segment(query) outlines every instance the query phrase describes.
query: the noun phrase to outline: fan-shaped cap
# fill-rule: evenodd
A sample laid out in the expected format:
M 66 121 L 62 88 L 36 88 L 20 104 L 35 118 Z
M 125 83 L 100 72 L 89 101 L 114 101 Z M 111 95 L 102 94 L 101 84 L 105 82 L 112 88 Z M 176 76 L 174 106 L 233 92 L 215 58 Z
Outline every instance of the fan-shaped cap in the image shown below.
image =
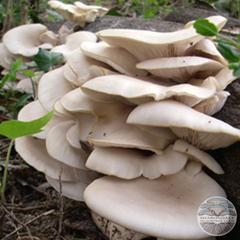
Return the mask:
M 72 81 L 77 83 L 74 85 L 80 86 L 92 77 L 91 74 L 90 67 L 93 65 L 102 65 L 102 63 L 88 57 L 83 54 L 80 49 L 75 49 L 67 58 L 67 64 L 77 76 L 77 80 L 75 79 Z
M 163 33 L 150 31 L 141 30 L 119 29 L 111 29 L 103 30 L 97 33 L 98 37 L 102 40 L 113 46 L 121 47 L 127 50 L 131 53 L 140 61 L 142 61 L 150 59 L 163 57 L 182 56 L 188 48 L 196 43 L 204 37 L 197 34 L 193 26 L 189 26 L 189 27 L 182 30 L 167 33 Z M 224 26 L 227 20 L 221 16 L 214 16 L 207 18 L 221 29 Z
M 183 153 L 187 154 L 190 159 L 201 163 L 206 166 L 214 172 L 218 174 L 223 174 L 224 172 L 222 168 L 217 161 L 208 154 L 209 153 L 204 152 L 190 144 L 185 141 L 181 140 L 177 140 L 174 144 L 173 146 L 173 150 Z
M 65 44 L 54 47 L 51 51 L 55 52 L 59 52 L 63 54 L 65 58 L 75 50 L 80 48 L 81 44 L 86 41 L 91 42 L 96 42 L 97 40 L 97 38 L 95 34 L 91 32 L 85 31 L 80 31 L 71 34 L 67 36 Z
M 208 99 L 204 100 L 196 105 L 195 104 L 194 109 L 205 114 L 209 115 L 213 115 L 222 109 L 227 100 L 227 99 L 230 95 L 230 93 L 225 91 L 219 91 L 212 97 Z
M 60 174 L 63 181 L 78 181 L 78 180 L 81 175 L 81 171 L 75 168 L 72 168 L 58 161 L 50 156 L 46 150 L 45 141 L 41 140 L 31 137 L 20 137 L 22 138 L 17 138 L 15 141 L 15 146 L 16 150 L 23 159 L 30 165 L 39 171 L 42 172 L 55 179 L 59 179 Z
M 44 43 L 49 43 L 53 46 L 56 46 L 58 43 L 59 42 L 58 35 L 53 32 L 48 30 L 49 31 L 47 31 L 43 33 L 39 36 L 39 40 Z
M 113 47 L 109 45 L 104 42 L 95 43 L 91 42 L 84 42 L 81 46 L 83 53 L 87 56 L 107 64 L 119 72 L 128 75 L 133 76 L 137 75 L 142 76 L 148 74 L 144 71 L 136 68 L 137 60 L 133 55 L 124 49 L 123 48 Z
M 186 55 L 190 54 L 191 55 L 195 55 L 204 57 L 212 59 L 217 61 L 223 64 L 223 65 L 227 65 L 227 62 L 221 54 L 217 49 L 214 43 L 214 42 L 209 39 L 202 39 L 202 40 L 195 44 L 195 45 L 188 49 Z
M 224 68 L 220 71 L 218 73 L 215 77 L 217 81 L 218 84 L 216 84 L 217 88 L 218 91 L 222 91 L 223 90 L 230 84 L 238 78 L 238 77 L 234 75 L 232 70 L 227 67 Z
M 108 9 L 104 7 L 96 5 L 87 5 L 79 1 L 75 1 L 77 2 L 74 2 L 74 4 L 78 9 L 78 11 L 93 11 L 97 12 L 98 16 L 104 16 L 108 11 Z
M 183 169 L 187 161 L 187 155 L 181 153 L 173 150 L 171 146 L 160 155 L 152 153 L 148 157 L 146 152 L 139 150 L 119 148 L 106 148 L 95 148 L 87 160 L 86 165 L 89 169 L 99 172 L 106 175 L 114 176 L 125 179 L 133 179 L 138 177 L 143 176 L 150 179 L 155 179 L 163 175 L 175 174 Z
M 143 125 L 150 126 L 163 127 L 167 127 L 171 129 L 177 136 L 184 139 L 188 141 L 192 144 L 200 148 L 207 149 L 215 149 L 223 147 L 227 147 L 235 142 L 240 140 L 240 130 L 236 129 L 224 122 L 199 112 L 181 103 L 171 100 L 166 100 L 159 102 L 154 102 L 146 103 L 135 108 L 130 114 L 127 120 L 127 123 Z
M 3 43 L 0 43 L 0 57 L 1 55 L 0 62 L 0 66 L 1 66 L 6 69 L 9 69 L 11 64 L 13 63 L 14 59 L 14 57 L 8 50 L 4 45 Z
M 50 6 L 60 13 L 61 14 L 68 20 L 78 23 L 81 27 L 84 27 L 86 23 L 95 21 L 97 17 L 105 15 L 108 10 L 105 8 L 97 6 L 91 5 L 86 5 L 78 1 L 73 4 L 75 5 L 70 4 L 66 4 L 58 1 L 52 0 L 48 2 Z
M 184 103 L 195 101 L 193 102 L 198 102 L 211 97 L 215 94 L 215 89 L 208 89 L 205 87 L 198 86 L 194 86 L 189 84 L 182 84 L 170 86 L 169 87 L 160 85 L 156 82 L 151 82 L 123 75 L 107 75 L 92 79 L 88 81 L 82 85 L 82 90 L 94 99 L 101 101 L 110 102 L 118 100 L 122 100 L 125 102 L 127 101 L 131 103 L 138 104 L 151 101 L 153 100 L 158 101 L 169 98 L 176 97 L 184 97 Z
M 203 172 L 201 172 L 194 176 L 187 174 L 184 170 L 176 174 L 161 177 L 155 180 L 151 180 L 141 177 L 134 180 L 124 180 L 109 176 L 96 180 L 88 186 L 84 194 L 85 201 L 90 209 L 94 212 L 112 221 L 125 227 L 144 234 L 163 238 L 176 239 L 192 239 L 208 237 L 208 235 L 199 227 L 196 216 L 199 205 L 210 196 L 225 196 L 224 190 L 212 179 Z
M 52 46 L 53 45 L 49 44 L 44 45 L 44 42 L 41 42 L 40 37 L 43 33 L 48 32 L 47 27 L 41 24 L 25 24 L 27 25 L 22 25 L 14 28 L 5 33 L 3 37 L 3 44 L 7 47 L 8 51 L 15 55 L 21 55 L 26 57 L 30 57 L 36 55 L 38 52 L 40 46 L 43 48 L 48 47 L 46 48 L 51 48 Z
M 63 96 L 68 92 L 72 90 L 72 86 L 65 78 L 63 72 L 63 67 L 60 67 L 47 73 L 42 76 L 39 82 L 38 90 L 38 94 L 39 100 L 43 107 L 48 111 L 52 111 L 55 103 Z
M 86 183 L 81 181 L 75 182 L 71 182 L 61 181 L 61 185 L 60 184 L 59 180 L 51 178 L 48 176 L 46 176 L 46 179 L 49 184 L 57 191 L 62 193 L 62 196 L 64 196 L 70 199 L 72 199 L 76 201 L 84 201 L 83 195 L 86 188 L 89 184 L 92 181 L 96 179 L 96 177 L 91 179 L 90 177 L 89 179 L 89 183 Z M 86 174 L 87 174 L 87 171 L 82 171 L 81 175 Z M 61 186 L 61 190 L 60 187 Z
M 119 103 L 109 104 L 105 103 L 95 102 L 85 94 L 79 88 L 72 91 L 67 94 L 63 97 L 61 101 L 65 109 L 71 112 L 89 114 L 91 114 L 96 121 L 92 126 L 91 133 L 88 138 L 89 142 L 95 145 L 100 146 L 110 146 L 125 147 L 145 149 L 153 150 L 159 149 L 163 149 L 175 140 L 175 135 L 168 129 L 161 129 L 157 132 L 152 133 L 145 129 L 141 129 L 137 127 L 126 124 L 126 120 L 128 115 L 132 110 L 134 108 Z
M 186 56 L 182 57 L 177 57 L 159 58 L 155 59 L 147 60 L 136 65 L 138 69 L 144 69 L 161 78 L 166 79 L 170 79 L 179 82 L 185 82 L 194 77 L 203 78 L 210 76 L 213 76 L 221 70 L 225 66 L 220 63 L 214 60 L 206 58 L 194 56 Z
M 61 162 L 74 168 L 81 169 L 85 169 L 86 154 L 82 149 L 78 149 L 71 146 L 67 140 L 67 133 L 70 128 L 75 124 L 73 121 L 68 121 L 60 123 L 54 127 L 52 127 L 48 133 L 46 140 L 46 147 L 49 154 L 51 156 Z

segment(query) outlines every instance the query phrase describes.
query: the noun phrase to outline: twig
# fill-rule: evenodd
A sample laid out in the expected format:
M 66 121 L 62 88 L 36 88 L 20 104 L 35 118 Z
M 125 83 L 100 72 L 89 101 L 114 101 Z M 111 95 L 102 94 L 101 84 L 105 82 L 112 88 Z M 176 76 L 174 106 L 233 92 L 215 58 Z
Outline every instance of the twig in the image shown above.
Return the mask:
M 19 224 L 26 229 L 27 232 L 31 240 L 33 238 L 30 230 L 28 226 L 20 221 L 20 220 L 16 218 L 16 217 L 12 212 L 8 211 L 8 210 L 2 203 L 1 205 L 2 209 L 6 212 L 6 214 Z M 15 231 L 17 229 L 16 227 Z
M 8 172 L 8 166 L 9 162 L 12 149 L 14 143 L 14 139 L 13 141 L 12 139 L 9 145 L 7 154 L 5 162 L 5 167 L 3 177 L 2 183 L 1 194 L 1 198 L 2 202 L 5 202 L 5 191 L 7 182 Z
M 42 209 L 46 208 L 44 209 L 51 207 L 47 205 L 41 205 L 29 207 L 23 207 L 23 208 L 16 206 L 10 206 L 12 205 L 8 206 L 8 209 L 13 209 L 15 211 L 22 212 L 26 212 L 38 209 Z
M 63 169 L 61 169 L 59 176 L 59 186 L 60 202 L 60 213 L 59 222 L 58 235 L 58 239 L 60 240 L 61 238 L 62 229 L 63 223 L 64 209 L 64 205 L 62 193 L 62 182 L 61 178 Z
M 42 217 L 45 216 L 52 214 L 55 210 L 53 209 L 51 210 L 50 210 L 41 214 L 26 222 L 25 225 L 26 226 L 32 223 Z M 3 238 L 1 239 L 4 240 L 5 240 L 12 236 L 23 228 L 23 226 L 21 226 L 19 227 L 12 232 L 7 235 Z

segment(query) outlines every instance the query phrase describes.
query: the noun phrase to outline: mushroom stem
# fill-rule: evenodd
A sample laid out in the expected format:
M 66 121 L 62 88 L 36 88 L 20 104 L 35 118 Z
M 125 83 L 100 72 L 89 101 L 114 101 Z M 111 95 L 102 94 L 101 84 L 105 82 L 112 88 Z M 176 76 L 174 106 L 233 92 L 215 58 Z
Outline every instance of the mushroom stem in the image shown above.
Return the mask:
M 128 239 L 135 240 L 140 240 L 145 238 L 148 237 L 147 235 L 140 233 L 134 231 L 121 226 L 121 225 L 116 224 L 109 220 L 93 212 L 91 212 L 92 218 L 94 222 L 104 235 L 108 237 L 109 239 L 110 240 L 130 240 Z

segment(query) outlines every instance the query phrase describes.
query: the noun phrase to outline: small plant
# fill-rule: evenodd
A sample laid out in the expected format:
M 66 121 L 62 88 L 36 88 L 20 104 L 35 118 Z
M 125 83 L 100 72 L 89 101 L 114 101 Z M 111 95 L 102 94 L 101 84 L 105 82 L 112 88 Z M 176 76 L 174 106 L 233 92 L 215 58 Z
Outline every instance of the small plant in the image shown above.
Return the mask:
M 220 33 L 217 27 L 207 19 L 198 19 L 194 24 L 196 31 L 200 34 L 204 36 L 210 37 L 214 37 L 214 41 L 216 42 L 218 50 L 228 62 L 229 64 L 229 68 L 232 69 L 235 75 L 240 77 L 240 35 L 239 35 L 235 38 L 228 37 Z
M 16 120 L 11 120 L 2 122 L 0 125 L 0 135 L 4 136 L 10 139 L 10 143 L 8 147 L 7 155 L 5 161 L 5 166 L 3 175 L 2 182 L 0 185 L 1 199 L 4 203 L 5 199 L 5 191 L 7 182 L 8 170 L 8 166 L 11 154 L 12 148 L 14 144 L 14 140 L 17 138 L 21 137 L 35 134 L 41 131 L 42 129 L 50 120 L 52 118 L 53 112 L 49 112 L 48 114 L 38 119 L 28 122 L 24 122 Z

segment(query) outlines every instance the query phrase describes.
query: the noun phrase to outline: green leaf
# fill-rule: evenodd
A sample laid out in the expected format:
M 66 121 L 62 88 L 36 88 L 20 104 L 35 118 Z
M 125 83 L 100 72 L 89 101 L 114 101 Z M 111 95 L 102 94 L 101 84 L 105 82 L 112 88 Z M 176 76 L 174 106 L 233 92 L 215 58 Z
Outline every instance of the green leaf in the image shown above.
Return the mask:
M 121 13 L 120 14 L 116 8 L 113 8 L 109 10 L 106 15 L 113 16 L 122 16 Z
M 35 73 L 31 70 L 25 69 L 27 70 L 22 70 L 21 73 L 25 76 L 29 78 L 33 78 L 35 75 Z
M 55 65 L 60 64 L 63 60 L 63 56 L 61 53 L 51 52 L 48 51 L 40 48 L 38 54 L 33 57 L 33 59 L 36 63 L 38 68 L 43 71 L 46 72 L 47 72 Z
M 0 135 L 2 135 L 11 139 L 15 139 L 19 137 L 31 135 L 41 132 L 42 128 L 49 122 L 53 115 L 53 112 L 49 112 L 48 114 L 38 119 L 28 122 L 24 122 L 16 120 L 11 120 L 2 122 L 0 125 Z
M 16 61 L 11 64 L 9 71 L 0 81 L 0 89 L 2 89 L 7 82 L 10 81 L 16 81 L 16 75 L 19 70 L 23 64 L 23 61 L 21 59 L 17 59 Z
M 197 32 L 198 33 L 204 36 L 217 36 L 219 32 L 217 26 L 210 22 L 209 20 L 205 19 L 200 19 L 196 21 L 195 21 L 193 25 Z
M 234 73 L 235 76 L 240 77 L 240 62 L 236 62 L 234 63 L 230 63 L 229 65 L 229 69 L 232 69 Z
M 239 52 L 238 52 L 230 45 L 224 42 L 220 41 L 219 42 L 217 46 L 217 48 L 219 51 L 228 62 L 231 63 L 238 62 L 240 60 L 240 56 Z

